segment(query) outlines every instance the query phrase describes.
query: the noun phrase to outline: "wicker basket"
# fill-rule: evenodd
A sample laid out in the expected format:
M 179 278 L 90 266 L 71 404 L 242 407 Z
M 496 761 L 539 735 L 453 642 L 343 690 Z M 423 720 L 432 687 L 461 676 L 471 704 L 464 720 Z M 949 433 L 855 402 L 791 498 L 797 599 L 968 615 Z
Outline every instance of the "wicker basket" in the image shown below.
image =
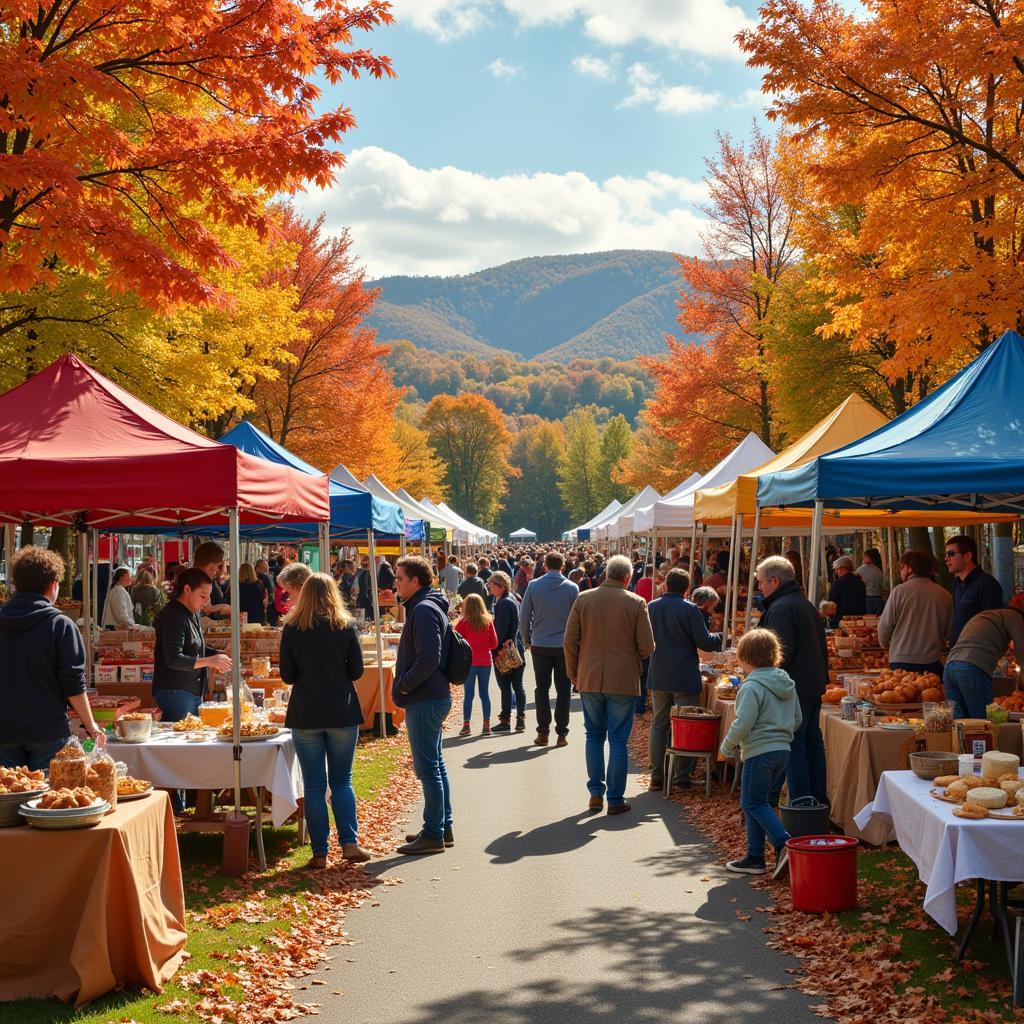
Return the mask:
M 910 769 L 921 779 L 932 780 L 943 775 L 958 774 L 958 759 L 955 754 L 937 751 L 923 751 L 909 754 Z
M 0 794 L 0 828 L 13 827 L 24 823 L 18 812 L 20 806 L 27 801 L 41 795 L 49 788 L 44 783 L 40 788 L 32 791 L 15 793 Z

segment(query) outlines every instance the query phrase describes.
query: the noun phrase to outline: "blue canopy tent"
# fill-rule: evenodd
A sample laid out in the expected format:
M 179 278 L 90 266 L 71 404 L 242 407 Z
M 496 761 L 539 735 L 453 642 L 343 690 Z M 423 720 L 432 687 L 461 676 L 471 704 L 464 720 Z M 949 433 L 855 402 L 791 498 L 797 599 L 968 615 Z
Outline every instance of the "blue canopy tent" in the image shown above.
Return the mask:
M 940 388 L 902 415 L 863 438 L 795 469 L 760 477 L 756 503 L 763 508 L 814 507 L 810 579 L 816 579 L 816 557 L 824 508 L 946 511 L 954 524 L 968 518 L 987 522 L 1013 520 L 1024 514 L 1024 418 L 1016 409 L 1024 389 L 1024 337 L 1010 330 Z

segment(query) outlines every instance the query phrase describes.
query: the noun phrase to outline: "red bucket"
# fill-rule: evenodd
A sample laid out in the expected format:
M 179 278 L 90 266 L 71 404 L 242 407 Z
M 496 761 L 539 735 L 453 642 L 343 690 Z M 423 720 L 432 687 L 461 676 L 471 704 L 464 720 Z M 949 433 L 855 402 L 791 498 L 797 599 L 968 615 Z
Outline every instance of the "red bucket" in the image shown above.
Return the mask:
M 717 750 L 719 726 L 721 716 L 713 714 L 684 713 L 671 716 L 672 748 L 696 752 L 713 752 Z
M 814 913 L 835 913 L 852 909 L 857 904 L 857 839 L 845 836 L 820 835 L 794 838 L 787 841 L 793 907 L 797 910 Z

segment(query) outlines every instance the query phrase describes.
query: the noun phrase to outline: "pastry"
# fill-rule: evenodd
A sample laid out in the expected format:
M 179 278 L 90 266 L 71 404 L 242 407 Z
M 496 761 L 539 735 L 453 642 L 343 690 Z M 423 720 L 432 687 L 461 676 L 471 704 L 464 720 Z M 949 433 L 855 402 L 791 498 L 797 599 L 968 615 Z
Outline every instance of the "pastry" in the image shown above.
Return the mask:
M 999 783 L 999 787 L 1005 791 L 1011 799 L 1015 798 L 1018 792 L 1024 785 L 1024 781 L 1018 779 L 1014 780 L 1007 780 Z
M 947 787 L 952 784 L 960 781 L 961 777 L 958 775 L 951 775 L 947 776 L 940 776 L 934 779 L 935 786 L 940 787 Z
M 966 797 L 969 790 L 965 780 L 959 780 L 946 786 L 946 796 L 952 799 L 963 801 Z
M 975 820 L 980 820 L 988 817 L 988 811 L 983 806 L 968 803 L 957 807 L 953 809 L 953 814 L 958 817 Z

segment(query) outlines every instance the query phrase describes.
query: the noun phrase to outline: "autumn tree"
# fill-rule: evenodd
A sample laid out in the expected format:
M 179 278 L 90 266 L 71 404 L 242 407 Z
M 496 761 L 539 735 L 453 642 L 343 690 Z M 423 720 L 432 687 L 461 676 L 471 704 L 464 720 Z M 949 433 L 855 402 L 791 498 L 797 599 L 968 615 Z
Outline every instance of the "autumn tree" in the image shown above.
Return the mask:
M 313 465 L 327 468 L 343 461 L 360 478 L 373 472 L 384 478 L 390 475 L 398 456 L 389 425 L 400 396 L 384 360 L 390 349 L 375 343 L 375 332 L 363 323 L 378 294 L 364 287 L 364 272 L 353 261 L 348 231 L 329 237 L 324 231 L 324 217 L 305 220 L 288 207 L 281 210 L 281 238 L 295 253 L 286 265 L 269 275 L 268 285 L 280 287 L 295 296 L 294 312 L 303 327 L 290 341 L 282 337 L 276 378 L 257 383 L 250 392 L 257 409 L 257 424 L 276 440 Z
M 663 436 L 650 425 L 646 409 L 638 415 L 638 424 L 630 457 L 613 472 L 612 479 L 621 484 L 632 494 L 649 484 L 661 494 L 665 494 L 701 465 L 690 461 L 692 457 L 687 451 L 679 447 L 671 438 Z
M 602 508 L 614 499 L 625 502 L 632 493 L 627 485 L 615 479 L 617 472 L 629 460 L 633 446 L 633 434 L 624 416 L 618 415 L 611 418 L 605 425 L 601 433 L 597 469 L 597 486 L 598 504 Z
M 592 407 L 581 407 L 572 410 L 562 421 L 565 438 L 565 444 L 557 464 L 557 485 L 563 501 L 575 525 L 585 522 L 601 510 L 598 465 L 600 454 L 600 436 Z
M 500 522 L 502 532 L 506 534 L 524 526 L 535 531 L 542 540 L 555 540 L 570 526 L 568 513 L 558 488 L 553 485 L 553 469 L 557 464 L 566 443 L 565 435 L 560 424 L 533 416 L 524 423 L 514 437 L 509 461 L 521 474 L 511 484 Z
M 509 485 L 509 478 L 517 472 L 507 460 L 512 440 L 501 412 L 492 402 L 477 394 L 464 394 L 459 396 L 439 395 L 432 399 L 423 414 L 422 427 L 427 433 L 430 445 L 444 464 L 445 482 L 453 509 L 473 522 L 488 528 L 494 523 Z
M 683 450 L 676 462 L 713 461 L 753 430 L 771 447 L 777 443 L 769 378 L 765 326 L 770 314 L 773 291 L 795 258 L 791 211 L 787 198 L 784 163 L 774 142 L 755 126 L 748 144 L 737 144 L 727 135 L 720 135 L 718 156 L 706 160 L 709 203 L 704 209 L 710 225 L 702 234 L 702 257 L 678 257 L 683 283 L 678 321 L 687 333 L 707 336 L 706 345 L 691 345 L 668 337 L 668 359 L 643 358 L 639 360 L 656 381 L 656 393 L 649 405 L 648 425 Z
M 426 433 L 407 419 L 396 416 L 390 435 L 396 454 L 395 465 L 381 477 L 385 484 L 393 491 L 403 488 L 417 500 L 425 496 L 435 503 L 446 500 L 448 496 L 445 484 L 445 467 L 430 445 Z
M 336 146 L 355 121 L 345 106 L 316 111 L 322 92 L 317 79 L 335 83 L 347 76 L 393 74 L 388 59 L 351 46 L 353 34 L 391 22 L 388 4 L 373 0 L 359 6 L 328 0 L 311 5 L 294 0 L 152 0 L 146 3 L 115 0 L 102 4 L 72 0 L 47 0 L 8 7 L 2 15 L 0 108 L 0 293 L 52 283 L 58 266 L 102 274 L 113 291 L 131 290 L 157 309 L 185 302 L 207 304 L 217 293 L 209 272 L 236 264 L 209 224 L 241 225 L 265 236 L 270 229 L 264 197 L 297 191 L 305 182 L 327 187 L 344 160 Z
M 1014 5 L 1001 0 L 878 0 L 855 14 L 828 0 L 769 0 L 761 8 L 761 25 L 739 37 L 751 65 L 763 70 L 765 89 L 773 95 L 770 116 L 787 124 L 804 156 L 805 171 L 825 207 L 859 209 L 857 231 L 839 239 L 851 256 L 827 268 L 825 285 L 843 306 L 835 311 L 835 330 L 850 336 L 854 349 L 880 338 L 892 350 L 884 369 L 894 381 L 929 364 L 934 369 L 984 347 L 1007 327 L 1024 327 L 1021 224 L 1024 201 L 1024 26 Z

